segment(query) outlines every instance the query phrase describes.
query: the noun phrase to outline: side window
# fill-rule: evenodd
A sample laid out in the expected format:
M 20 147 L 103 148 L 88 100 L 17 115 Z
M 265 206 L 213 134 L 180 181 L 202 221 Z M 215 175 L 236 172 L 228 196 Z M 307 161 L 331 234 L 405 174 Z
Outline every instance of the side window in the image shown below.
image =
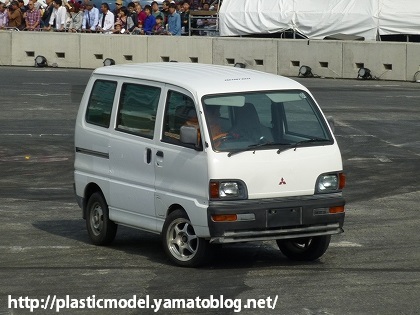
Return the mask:
M 155 126 L 157 108 L 159 101 L 161 89 L 157 87 L 137 84 L 126 83 L 122 85 L 117 120 L 117 130 L 123 131 L 129 133 L 142 136 L 149 138 L 153 138 Z
M 87 108 L 86 115 L 86 122 L 103 127 L 108 128 L 110 124 L 110 120 L 114 98 L 117 85 L 117 82 L 111 81 L 97 80 L 94 84 L 92 89 Z
M 177 144 L 182 145 L 180 141 L 180 128 L 185 125 L 189 126 L 193 126 L 199 129 L 198 119 L 197 114 L 195 107 L 194 101 L 190 97 L 178 92 L 173 91 L 169 91 L 168 93 L 166 106 L 165 111 L 164 126 L 163 130 L 162 141 Z

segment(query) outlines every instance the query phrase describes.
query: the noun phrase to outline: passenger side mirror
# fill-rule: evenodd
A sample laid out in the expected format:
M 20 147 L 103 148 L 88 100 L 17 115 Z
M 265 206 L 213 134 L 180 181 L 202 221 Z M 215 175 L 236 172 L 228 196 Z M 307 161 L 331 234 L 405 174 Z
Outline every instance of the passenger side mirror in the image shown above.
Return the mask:
M 180 141 L 185 144 L 194 145 L 195 150 L 196 149 L 200 149 L 200 141 L 198 131 L 195 127 L 191 126 L 181 126 L 180 129 Z

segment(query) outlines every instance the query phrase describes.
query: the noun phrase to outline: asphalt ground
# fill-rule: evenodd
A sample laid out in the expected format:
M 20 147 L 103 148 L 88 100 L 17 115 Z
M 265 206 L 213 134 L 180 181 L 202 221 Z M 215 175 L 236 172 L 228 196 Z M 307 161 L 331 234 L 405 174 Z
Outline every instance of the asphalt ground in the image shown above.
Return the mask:
M 0 314 L 30 314 L 29 309 L 9 308 L 10 298 L 50 299 L 67 297 L 82 299 L 93 295 L 97 298 L 155 298 L 208 298 L 212 295 L 217 298 L 238 299 L 245 303 L 247 298 L 278 298 L 275 309 L 242 309 L 241 314 L 299 314 L 303 315 L 374 314 L 419 314 L 420 305 L 420 85 L 415 83 L 375 81 L 318 79 L 297 79 L 311 90 L 326 114 L 335 118 L 337 139 L 341 148 L 347 177 L 345 233 L 334 237 L 329 249 L 319 261 L 311 263 L 295 263 L 286 259 L 272 242 L 227 245 L 217 249 L 213 261 L 203 268 L 187 269 L 174 266 L 165 257 L 159 236 L 121 227 L 113 244 L 107 248 L 90 245 L 83 218 L 73 196 L 73 132 L 78 103 L 91 71 L 85 70 L 0 67 Z M 152 310 L 138 309 L 85 309 L 61 310 L 59 314 L 151 314 Z M 196 309 L 163 309 L 156 314 L 236 314 L 233 309 Z M 33 314 L 55 314 L 55 310 L 35 309 Z

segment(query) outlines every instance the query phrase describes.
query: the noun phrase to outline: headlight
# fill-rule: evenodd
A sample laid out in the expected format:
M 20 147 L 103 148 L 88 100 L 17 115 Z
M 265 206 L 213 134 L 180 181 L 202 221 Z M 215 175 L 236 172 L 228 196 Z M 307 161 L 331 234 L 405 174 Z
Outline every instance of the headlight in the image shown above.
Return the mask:
M 238 183 L 234 182 L 232 182 L 222 183 L 224 182 L 220 183 L 219 190 L 220 197 L 238 197 L 240 194 L 239 186 Z
M 319 176 L 317 181 L 316 188 L 316 192 L 319 193 L 327 193 L 331 192 L 338 191 L 344 188 L 345 184 L 345 177 L 344 173 L 335 173 L 331 174 L 323 174 Z
M 246 187 L 244 182 L 239 180 L 228 180 L 224 181 L 220 180 L 211 180 L 209 184 L 210 199 L 213 200 L 227 199 L 231 200 L 246 199 L 247 197 L 247 192 Z

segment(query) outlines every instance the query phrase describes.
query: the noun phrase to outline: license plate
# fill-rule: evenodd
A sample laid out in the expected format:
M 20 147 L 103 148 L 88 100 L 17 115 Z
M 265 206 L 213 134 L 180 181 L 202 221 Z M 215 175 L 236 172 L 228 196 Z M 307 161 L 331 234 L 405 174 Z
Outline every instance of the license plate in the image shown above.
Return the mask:
M 267 210 L 267 227 L 275 227 L 294 226 L 302 224 L 302 207 L 296 207 L 292 208 L 273 209 Z

